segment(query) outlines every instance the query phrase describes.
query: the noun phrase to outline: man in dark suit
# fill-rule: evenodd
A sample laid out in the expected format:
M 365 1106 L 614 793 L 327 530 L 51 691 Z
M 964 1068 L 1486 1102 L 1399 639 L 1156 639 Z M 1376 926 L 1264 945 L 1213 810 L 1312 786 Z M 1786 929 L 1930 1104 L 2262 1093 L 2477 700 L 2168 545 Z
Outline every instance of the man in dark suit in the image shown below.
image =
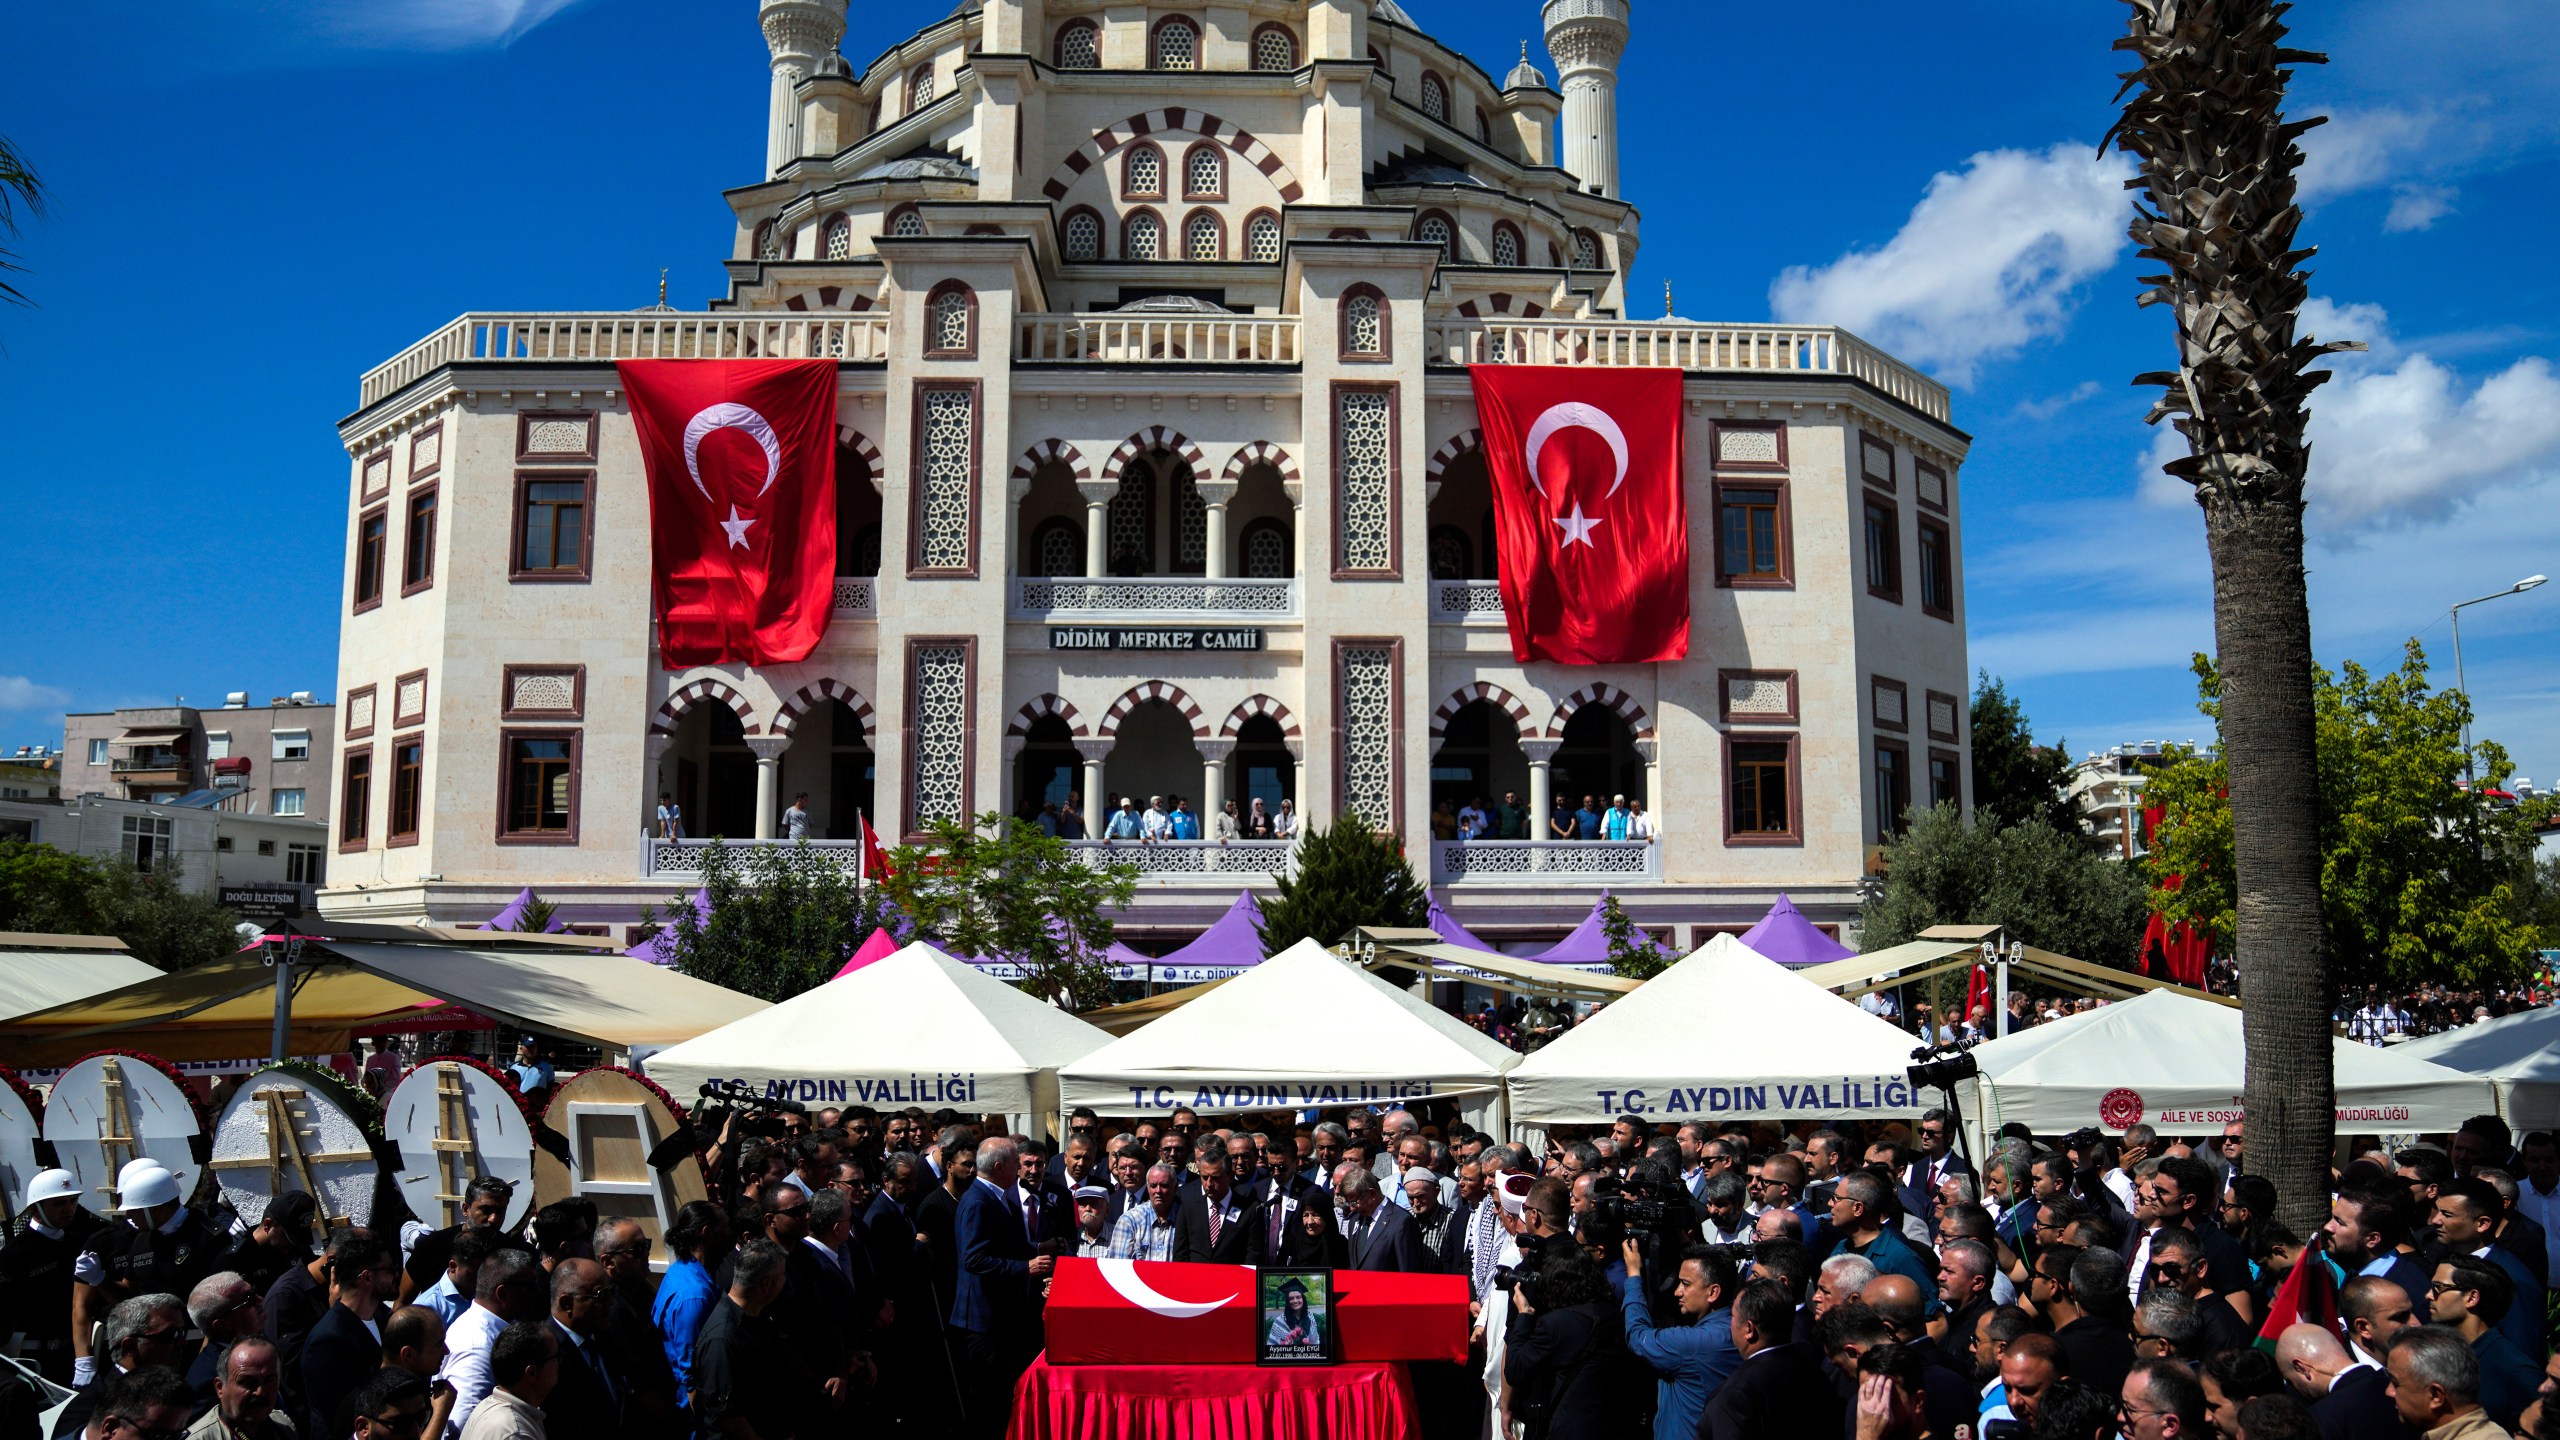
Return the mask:
M 629 1380 L 629 1391 L 622 1397 L 624 1427 L 631 1440 L 672 1440 L 683 1421 L 673 1371 L 651 1315 L 650 1240 L 638 1222 L 624 1217 L 601 1224 L 594 1248 L 615 1294 L 597 1342 L 614 1374 Z
M 349 1432 L 348 1398 L 382 1366 L 379 1294 L 396 1289 L 400 1278 L 396 1252 L 377 1243 L 332 1252 L 328 1262 L 331 1305 L 306 1337 L 300 1357 L 309 1427 L 304 1434 L 332 1436 Z
M 999 1437 L 1007 1432 L 1013 1384 L 1037 1351 L 1039 1340 L 1034 1292 L 1055 1266 L 1053 1256 L 1037 1255 L 1009 1194 L 1019 1179 L 1021 1160 L 1011 1141 L 1002 1137 L 985 1140 L 978 1149 L 976 1179 L 958 1201 L 954 1229 L 958 1262 L 950 1322 L 967 1365 L 969 1406 L 965 1429 L 974 1436 Z
M 1258 1208 L 1234 1189 L 1229 1161 L 1223 1156 L 1203 1156 L 1195 1165 L 1199 1193 L 1182 1197 L 1177 1210 L 1174 1255 L 1176 1261 L 1259 1265 L 1265 1260 L 1265 1237 Z
M 2290 1388 L 2309 1402 L 2323 1440 L 2409 1440 L 2413 1433 L 2400 1419 L 2385 1371 L 2355 1361 L 2338 1337 L 2321 1325 L 2301 1324 L 2287 1328 L 2278 1339 L 2274 1357 Z
M 559 1261 L 551 1275 L 551 1317 L 560 1356 L 557 1381 L 542 1402 L 546 1440 L 605 1440 L 623 1434 L 622 1411 L 634 1388 L 630 1375 L 619 1373 L 605 1352 L 600 1333 L 613 1304 L 613 1286 L 603 1266 L 595 1261 L 571 1258 Z
M 1699 1432 L 1703 1440 L 1768 1440 L 1780 1436 L 1837 1434 L 1842 1426 L 1842 1406 L 1811 1347 L 1791 1340 L 1796 1306 L 1783 1287 L 1762 1279 L 1745 1285 L 1732 1310 L 1732 1342 L 1744 1358 L 1707 1404 Z
M 1040 1156 L 1036 1144 L 1023 1152 L 1023 1165 L 1016 1192 L 1029 1236 L 1036 1247 L 1071 1239 L 1075 1233 L 1076 1217 L 1072 1193 L 1053 1166 Z
M 1346 1162 L 1336 1171 L 1334 1193 L 1344 1210 L 1348 1269 L 1425 1274 L 1435 1269 L 1424 1250 L 1410 1213 L 1399 1207 L 1387 1205 L 1377 1177 L 1364 1166 Z
M 1109 1160 L 1109 1196 L 1106 1213 L 1109 1224 L 1116 1226 L 1120 1217 L 1131 1207 L 1146 1203 L 1145 1174 L 1151 1163 L 1134 1143 L 1117 1144 Z
M 1955 1123 L 1949 1111 L 1937 1108 L 1923 1113 L 1917 1127 L 1917 1153 L 1899 1176 L 1900 1187 L 1907 1196 L 1917 1198 L 1923 1207 L 1918 1212 L 1934 1233 L 1940 1181 L 1949 1176 L 1974 1177 L 1974 1167 L 1953 1149 Z

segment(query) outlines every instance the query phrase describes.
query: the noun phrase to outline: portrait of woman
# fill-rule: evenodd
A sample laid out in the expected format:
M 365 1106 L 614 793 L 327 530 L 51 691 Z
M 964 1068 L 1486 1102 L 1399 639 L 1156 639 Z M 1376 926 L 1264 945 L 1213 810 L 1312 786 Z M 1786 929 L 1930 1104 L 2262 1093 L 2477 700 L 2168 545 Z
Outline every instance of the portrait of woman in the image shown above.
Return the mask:
M 1331 1358 L 1330 1273 L 1321 1270 L 1264 1271 L 1260 1292 L 1261 1340 L 1258 1357 L 1266 1364 L 1322 1364 Z

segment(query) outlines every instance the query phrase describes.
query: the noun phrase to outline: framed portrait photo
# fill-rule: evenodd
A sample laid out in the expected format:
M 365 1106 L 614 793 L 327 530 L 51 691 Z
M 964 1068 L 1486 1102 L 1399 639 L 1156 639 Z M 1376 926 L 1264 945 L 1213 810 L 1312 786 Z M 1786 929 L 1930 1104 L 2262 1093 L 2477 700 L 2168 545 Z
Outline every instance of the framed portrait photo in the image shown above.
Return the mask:
M 1334 1322 L 1332 1272 L 1326 1268 L 1260 1268 L 1256 1288 L 1256 1360 L 1263 1366 L 1324 1365 L 1338 1363 L 1339 1345 Z

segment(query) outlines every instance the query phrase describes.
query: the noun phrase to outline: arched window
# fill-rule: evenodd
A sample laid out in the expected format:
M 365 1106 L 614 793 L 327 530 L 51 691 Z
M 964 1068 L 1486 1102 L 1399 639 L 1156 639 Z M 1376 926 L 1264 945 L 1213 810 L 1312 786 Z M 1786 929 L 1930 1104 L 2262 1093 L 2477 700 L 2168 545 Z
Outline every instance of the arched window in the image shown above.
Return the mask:
M 1091 20 L 1077 20 L 1062 26 L 1056 34 L 1054 53 L 1055 67 L 1062 70 L 1090 70 L 1099 68 L 1099 29 Z
M 907 113 L 912 114 L 929 104 L 935 97 L 935 77 L 932 65 L 928 63 L 919 67 L 909 76 Z
M 888 92 L 885 88 L 873 96 L 866 134 L 876 134 L 881 128 Z
M 1372 286 L 1360 285 L 1346 291 L 1340 306 L 1340 351 L 1345 358 L 1384 359 L 1388 356 L 1387 303 L 1382 294 Z
M 1433 244 L 1441 250 L 1444 260 L 1454 261 L 1457 257 L 1455 243 L 1455 228 L 1446 215 L 1434 211 L 1424 213 L 1416 224 L 1415 238 L 1425 243 Z
M 1497 266 L 1517 266 L 1522 264 L 1524 248 L 1522 237 L 1518 229 L 1508 221 L 1498 221 L 1493 229 L 1491 251 L 1492 263 Z
M 1162 258 L 1164 251 L 1163 222 L 1153 210 L 1141 209 L 1130 214 L 1125 221 L 1122 251 L 1124 258 L 1135 261 L 1154 261 Z
M 1240 536 L 1240 573 L 1244 578 L 1265 579 L 1288 578 L 1291 573 L 1291 544 L 1288 525 L 1279 519 L 1265 517 L 1249 523 Z
M 1129 147 L 1122 163 L 1122 193 L 1124 198 L 1163 198 L 1166 194 L 1165 158 L 1162 151 L 1152 143 L 1142 142 Z
M 776 221 L 770 219 L 760 223 L 754 230 L 752 242 L 755 258 L 761 261 L 773 261 L 781 259 L 781 231 Z
M 1367 55 L 1374 69 L 1385 72 L 1387 66 L 1384 56 L 1375 45 L 1367 47 Z
M 1114 576 L 1146 575 L 1153 571 L 1153 472 L 1145 462 L 1133 461 L 1124 468 L 1117 491 L 1106 510 L 1108 568 Z
M 1246 225 L 1245 258 L 1258 263 L 1274 263 L 1280 259 L 1282 247 L 1282 231 L 1278 217 L 1268 211 L 1258 211 L 1249 218 Z
M 1061 241 L 1065 258 L 1076 263 L 1100 260 L 1102 251 L 1102 226 L 1099 214 L 1087 207 L 1078 207 L 1067 215 L 1061 227 Z
M 1273 72 L 1293 71 L 1297 66 L 1295 37 L 1284 25 L 1273 23 L 1258 28 L 1254 34 L 1252 50 L 1253 68 L 1258 71 Z
M 1034 575 L 1049 577 L 1081 576 L 1084 572 L 1085 546 L 1082 528 L 1073 521 L 1065 518 L 1053 518 L 1041 523 L 1033 537 L 1030 551 Z
M 824 258 L 831 261 L 848 259 L 852 251 L 852 227 L 849 217 L 840 211 L 828 217 L 822 227 L 822 253 Z
M 1184 16 L 1171 16 L 1158 23 L 1154 31 L 1151 69 L 1188 71 L 1197 68 L 1199 31 L 1193 21 Z
M 1223 199 L 1225 192 L 1225 168 L 1222 151 L 1216 143 L 1204 141 L 1192 146 L 1186 154 L 1184 164 L 1184 194 L 1189 199 Z
M 1446 84 L 1438 74 L 1425 70 L 1420 83 L 1420 106 L 1426 117 L 1445 123 L 1449 117 L 1449 100 Z
M 1208 209 L 1193 210 L 1185 220 L 1183 232 L 1183 254 L 1187 261 L 1216 261 L 1224 258 L 1224 242 L 1223 227 L 1217 215 Z
M 965 357 L 975 354 L 975 306 L 973 294 L 965 284 L 955 280 L 944 282 L 929 295 L 926 308 L 926 354 L 934 356 Z
M 1494 145 L 1488 114 L 1479 107 L 1475 113 L 1475 120 L 1477 135 L 1480 143 L 1490 149 Z
M 885 231 L 892 238 L 921 238 L 927 233 L 919 211 L 913 204 L 901 206 L 891 212 Z
M 1580 269 L 1600 269 L 1603 264 L 1602 251 L 1599 239 L 1591 230 L 1577 229 L 1573 234 L 1574 266 Z
M 1177 463 L 1172 472 L 1172 501 L 1176 525 L 1171 569 L 1176 573 L 1197 574 L 1205 573 L 1206 539 L 1206 506 L 1197 488 L 1196 478 L 1188 465 Z

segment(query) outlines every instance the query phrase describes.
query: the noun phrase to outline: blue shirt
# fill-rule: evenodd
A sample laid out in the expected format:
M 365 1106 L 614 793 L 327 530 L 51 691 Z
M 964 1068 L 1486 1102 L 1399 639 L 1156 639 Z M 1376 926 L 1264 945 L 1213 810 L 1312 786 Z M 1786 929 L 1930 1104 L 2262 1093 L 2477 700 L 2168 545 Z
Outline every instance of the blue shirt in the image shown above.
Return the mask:
M 677 1258 L 670 1263 L 658 1288 L 652 1308 L 652 1318 L 674 1372 L 680 1404 L 689 1404 L 690 1372 L 696 1337 L 721 1297 L 717 1285 L 707 1268 L 697 1259 Z
M 1587 840 L 1600 838 L 1602 827 L 1602 820 L 1597 812 L 1587 809 L 1575 811 L 1573 819 L 1575 833 L 1574 838 Z
M 1845 1237 L 1829 1252 L 1834 1256 L 1845 1254 L 1862 1256 L 1880 1271 L 1910 1277 L 1929 1300 L 1928 1314 L 1944 1313 L 1943 1301 L 1938 1298 L 1936 1280 L 1909 1244 L 1894 1228 L 1886 1228 L 1862 1250 L 1853 1246 Z
M 1604 816 L 1604 838 L 1611 840 L 1624 840 L 1628 838 L 1632 817 L 1631 812 L 1622 808 L 1612 807 Z
M 1143 834 L 1141 818 L 1134 810 L 1120 810 L 1112 813 L 1106 832 L 1108 839 L 1139 839 Z
M 449 1273 L 439 1278 L 435 1285 L 418 1295 L 415 1303 L 434 1311 L 447 1328 L 471 1305 L 471 1299 L 457 1293 Z
M 1665 1328 L 1654 1325 L 1643 1286 L 1619 1273 L 1627 1348 L 1658 1374 L 1654 1440 L 1694 1440 L 1707 1405 L 1743 1360 L 1731 1339 L 1731 1311 L 1717 1308 L 1696 1324 Z
M 1174 812 L 1169 818 L 1168 831 L 1171 838 L 1178 840 L 1196 840 L 1201 838 L 1197 817 L 1186 809 Z

